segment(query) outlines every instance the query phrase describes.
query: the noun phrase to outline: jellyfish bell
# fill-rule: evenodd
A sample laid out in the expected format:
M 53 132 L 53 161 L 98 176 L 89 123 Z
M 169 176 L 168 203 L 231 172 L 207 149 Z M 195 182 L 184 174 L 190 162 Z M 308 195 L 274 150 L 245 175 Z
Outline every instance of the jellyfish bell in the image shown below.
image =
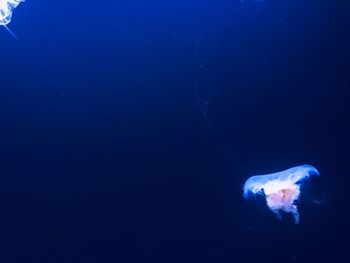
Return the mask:
M 299 200 L 300 190 L 300 186 L 302 182 L 311 176 L 319 175 L 318 169 L 310 165 L 303 165 L 295 167 L 279 172 L 270 174 L 251 176 L 253 177 L 248 178 L 243 187 L 243 194 L 246 199 L 253 195 L 263 195 L 266 199 L 266 203 L 272 212 L 274 212 L 277 218 L 281 218 L 280 213 L 282 211 L 293 215 L 295 224 L 299 222 L 299 215 L 295 201 Z

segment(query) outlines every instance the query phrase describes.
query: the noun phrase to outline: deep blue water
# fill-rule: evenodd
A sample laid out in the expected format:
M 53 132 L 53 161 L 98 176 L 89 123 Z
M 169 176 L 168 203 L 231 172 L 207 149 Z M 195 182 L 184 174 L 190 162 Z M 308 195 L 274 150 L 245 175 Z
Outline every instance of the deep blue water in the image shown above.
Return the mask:
M 344 0 L 276 1 L 201 0 L 145 1 L 39 1 L 28 0 L 15 9 L 10 27 L 18 37 L 17 41 L 4 29 L 0 29 L 1 64 L 0 77 L 0 263 L 110 262 L 345 262 L 349 259 L 349 178 L 350 20 L 350 3 Z M 279 222 L 260 199 L 247 201 L 242 198 L 242 184 L 250 175 L 280 171 L 303 163 L 312 164 L 320 170 L 321 176 L 307 183 L 299 204 L 300 224 L 296 226 L 288 214 Z

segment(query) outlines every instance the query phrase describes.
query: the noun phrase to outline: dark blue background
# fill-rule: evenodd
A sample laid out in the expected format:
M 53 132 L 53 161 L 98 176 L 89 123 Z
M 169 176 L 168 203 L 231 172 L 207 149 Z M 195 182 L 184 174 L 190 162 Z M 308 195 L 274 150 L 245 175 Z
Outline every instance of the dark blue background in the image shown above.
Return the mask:
M 10 27 L 20 39 L 16 40 L 4 29 L 0 30 L 1 63 L 0 77 L 0 262 L 163 262 L 340 262 L 349 260 L 348 236 L 349 147 L 350 25 L 350 4 L 346 0 L 276 1 L 200 0 L 172 1 L 32 1 L 28 0 L 16 9 Z M 250 175 L 277 171 L 305 163 L 312 164 L 320 170 L 322 176 L 307 183 L 300 202 L 301 223 L 295 226 L 288 214 L 279 222 L 260 200 L 245 201 L 242 197 L 242 184 Z

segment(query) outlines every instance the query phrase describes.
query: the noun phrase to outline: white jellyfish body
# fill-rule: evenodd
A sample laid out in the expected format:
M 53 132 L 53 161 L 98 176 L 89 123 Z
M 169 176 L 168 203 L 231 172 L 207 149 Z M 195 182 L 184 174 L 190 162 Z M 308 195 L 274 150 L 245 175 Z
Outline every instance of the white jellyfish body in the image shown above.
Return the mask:
M 295 201 L 298 200 L 300 193 L 300 183 L 311 176 L 319 175 L 318 169 L 310 165 L 302 165 L 279 172 L 270 174 L 251 176 L 253 177 L 248 178 L 244 185 L 243 189 L 244 193 L 243 194 L 246 199 L 251 195 L 259 194 L 265 196 L 267 205 L 275 214 L 280 219 L 280 211 L 293 214 L 295 224 L 299 222 L 299 215 Z
M 24 0 L 0 0 L 0 26 L 4 26 L 15 38 L 15 35 L 10 30 L 7 26 L 11 21 L 13 10 L 15 8 L 22 2 L 24 2 Z
M 0 0 L 0 25 L 5 26 L 9 23 L 10 23 L 12 15 L 13 9 L 17 7 L 21 2 L 24 2 L 24 0 Z

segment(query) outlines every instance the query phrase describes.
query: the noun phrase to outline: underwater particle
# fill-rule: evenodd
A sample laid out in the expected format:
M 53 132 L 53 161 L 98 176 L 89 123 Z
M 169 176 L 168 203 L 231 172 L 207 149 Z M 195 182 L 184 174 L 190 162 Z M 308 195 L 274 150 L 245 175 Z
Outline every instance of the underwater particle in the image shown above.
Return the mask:
M 281 219 L 280 211 L 288 213 L 292 213 L 296 225 L 299 221 L 299 215 L 295 201 L 298 200 L 300 193 L 300 187 L 302 182 L 311 176 L 319 175 L 318 169 L 310 165 L 302 165 L 279 172 L 270 174 L 251 176 L 253 177 L 248 178 L 243 187 L 243 194 L 246 199 L 253 195 L 263 195 L 266 199 L 267 205 L 270 209 L 275 214 L 278 219 Z
M 13 10 L 15 8 L 22 2 L 24 2 L 24 0 L 0 0 L 0 26 L 4 26 L 15 38 L 15 35 L 10 30 L 7 26 L 11 21 Z

